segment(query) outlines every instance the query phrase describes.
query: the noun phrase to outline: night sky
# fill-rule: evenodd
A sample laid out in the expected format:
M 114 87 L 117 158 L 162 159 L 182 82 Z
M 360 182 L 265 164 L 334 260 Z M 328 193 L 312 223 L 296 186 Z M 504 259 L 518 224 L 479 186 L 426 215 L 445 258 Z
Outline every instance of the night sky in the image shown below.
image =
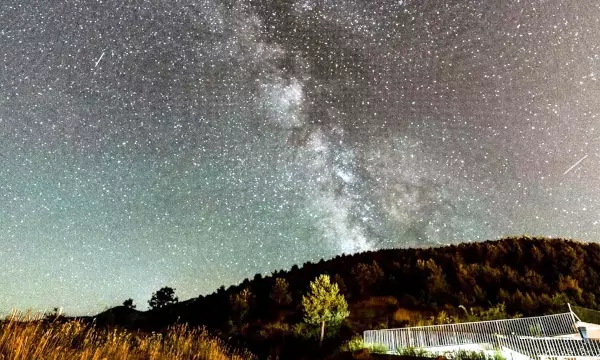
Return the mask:
M 172 285 L 182 301 L 261 274 L 341 254 L 390 247 L 425 246 L 491 239 L 526 234 L 600 241 L 600 3 L 596 0 L 445 0 L 254 0 L 65 0 L 61 1 L 2 0 L 0 11 L 0 314 L 14 309 L 63 307 L 67 314 L 94 314 L 131 296 L 142 310 L 154 290 Z

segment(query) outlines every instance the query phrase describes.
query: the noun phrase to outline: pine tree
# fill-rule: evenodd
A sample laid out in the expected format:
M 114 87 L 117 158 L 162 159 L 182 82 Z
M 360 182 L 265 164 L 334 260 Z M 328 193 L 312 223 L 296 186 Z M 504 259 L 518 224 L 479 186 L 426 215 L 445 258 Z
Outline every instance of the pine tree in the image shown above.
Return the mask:
M 339 293 L 339 289 L 336 283 L 331 283 L 329 275 L 321 275 L 310 283 L 310 293 L 302 298 L 302 304 L 304 312 L 304 321 L 308 324 L 321 326 L 320 343 L 324 342 L 323 341 L 325 330 L 325 324 L 336 325 L 340 324 L 345 318 L 349 316 L 348 305 L 343 295 Z

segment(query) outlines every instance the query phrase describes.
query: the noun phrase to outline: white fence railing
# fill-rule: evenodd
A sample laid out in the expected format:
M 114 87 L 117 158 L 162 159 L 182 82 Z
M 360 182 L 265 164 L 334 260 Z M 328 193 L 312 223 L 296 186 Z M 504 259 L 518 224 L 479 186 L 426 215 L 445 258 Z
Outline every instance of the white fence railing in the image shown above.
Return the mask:
M 458 349 L 471 348 L 475 345 L 481 350 L 496 350 L 500 351 L 504 349 L 521 354 L 525 357 L 535 359 L 547 358 L 580 357 L 600 359 L 600 341 L 593 339 L 581 339 L 578 334 L 576 317 L 572 312 L 534 317 L 427 326 L 393 329 L 364 331 L 364 341 L 366 345 L 384 345 L 391 354 L 402 348 L 417 348 L 433 352 L 446 352 L 450 348 Z

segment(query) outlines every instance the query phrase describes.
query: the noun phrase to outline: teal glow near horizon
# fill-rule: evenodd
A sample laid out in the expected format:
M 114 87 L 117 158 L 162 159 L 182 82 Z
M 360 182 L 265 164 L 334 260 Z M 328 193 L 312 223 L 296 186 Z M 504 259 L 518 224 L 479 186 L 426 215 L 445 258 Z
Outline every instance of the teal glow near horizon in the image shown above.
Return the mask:
M 597 80 L 600 64 L 600 5 L 592 1 L 558 4 L 535 0 L 506 4 L 458 0 L 437 4 L 412 1 L 327 1 L 297 0 L 251 3 L 243 1 L 197 0 L 104 3 L 90 0 L 70 0 L 60 6 L 32 1 L 10 1 L 0 9 L 0 87 L 0 274 L 0 315 L 14 308 L 43 310 L 61 306 L 68 315 L 94 314 L 132 297 L 142 310 L 153 292 L 164 286 L 173 286 L 182 301 L 255 276 L 338 255 L 392 247 L 425 246 L 492 239 L 521 234 L 600 241 L 600 84 Z

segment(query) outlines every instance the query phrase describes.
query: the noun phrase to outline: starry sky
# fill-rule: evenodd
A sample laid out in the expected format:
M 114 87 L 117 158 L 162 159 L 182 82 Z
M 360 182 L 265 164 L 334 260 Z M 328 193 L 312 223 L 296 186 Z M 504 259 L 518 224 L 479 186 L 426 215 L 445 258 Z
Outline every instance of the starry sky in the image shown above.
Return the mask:
M 2 0 L 0 14 L 0 314 L 15 308 L 49 309 L 60 305 L 68 315 L 93 314 L 132 297 L 142 310 L 154 290 L 171 285 L 183 301 L 254 276 L 341 254 L 392 247 L 429 246 L 528 234 L 600 241 L 600 3 L 595 0 L 443 0 L 111 0 Z

